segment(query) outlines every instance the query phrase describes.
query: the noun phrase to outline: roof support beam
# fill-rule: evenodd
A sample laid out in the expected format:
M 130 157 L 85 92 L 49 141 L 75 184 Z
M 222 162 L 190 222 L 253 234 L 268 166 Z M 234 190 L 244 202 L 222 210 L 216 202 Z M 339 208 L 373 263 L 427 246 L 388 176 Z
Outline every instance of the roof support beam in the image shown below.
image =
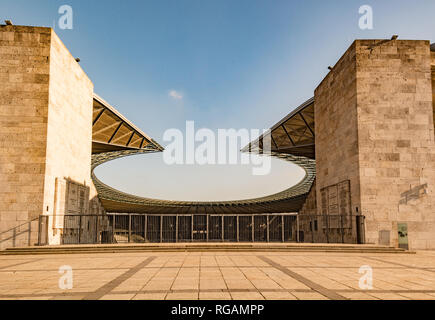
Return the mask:
M 131 135 L 127 142 L 126 146 L 130 146 L 129 145 L 135 133 L 135 131 L 133 130 Z
M 286 134 L 290 141 L 293 145 L 294 147 L 295 145 L 295 144 L 293 140 L 286 129 L 283 123 L 282 125 L 281 125 Z
M 120 140 L 127 136 L 131 135 L 131 132 L 126 132 L 128 133 L 125 133 L 120 136 L 119 136 L 115 139 L 113 140 Z M 128 145 L 129 144 L 125 145 L 128 146 Z
M 301 117 L 305 124 L 306 125 L 313 136 L 314 137 L 315 135 L 313 131 L 310 126 L 309 126 L 307 122 L 303 116 L 301 112 L 299 112 L 300 117 Z
M 272 133 L 271 131 L 270 137 L 271 135 L 271 139 L 273 143 L 274 144 L 276 149 L 278 149 L 278 147 L 273 137 Z
M 278 147 L 272 135 L 272 133 L 270 133 L 271 140 L 274 145 L 277 150 L 278 148 Z M 262 151 L 263 149 L 263 137 L 261 137 L 261 139 L 259 141 L 259 145 Z
M 93 132 L 93 136 L 94 136 L 100 133 L 108 130 L 120 124 L 118 123 L 120 122 L 116 122 L 106 127 L 101 128 L 100 130 L 94 131 Z
M 98 114 L 96 118 L 94 119 L 93 124 L 94 126 L 95 124 L 100 118 L 105 111 L 107 109 L 103 108 Z
M 121 126 L 122 126 L 124 122 L 122 120 L 120 123 L 113 133 L 108 142 L 108 143 L 112 143 L 111 142 L 119 130 Z

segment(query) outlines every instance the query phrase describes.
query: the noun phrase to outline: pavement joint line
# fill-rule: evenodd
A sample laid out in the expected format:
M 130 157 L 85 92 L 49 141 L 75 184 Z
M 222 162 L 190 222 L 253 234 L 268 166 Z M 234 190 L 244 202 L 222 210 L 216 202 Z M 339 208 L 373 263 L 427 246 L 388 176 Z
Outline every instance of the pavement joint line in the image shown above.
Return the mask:
M 145 266 L 152 262 L 157 256 L 152 256 L 147 258 L 143 261 L 117 277 L 83 298 L 83 300 L 96 300 L 102 297 L 107 294 L 115 288 L 141 270 Z
M 340 289 L 335 291 L 345 293 L 371 293 L 369 292 L 376 293 L 435 293 L 435 290 L 415 290 L 411 289 L 407 290 L 407 289 L 400 290 L 396 289 L 392 290 L 382 289 L 373 289 L 369 290 L 357 289 L 353 290 L 345 289 Z
M 0 270 L 5 271 L 10 271 L 8 270 L 3 270 L 11 267 L 13 267 L 29 263 L 37 262 L 46 259 L 44 258 L 39 258 L 41 259 L 36 259 L 28 261 L 23 262 L 10 265 L 5 266 L 1 266 L 0 269 Z
M 218 266 L 218 269 L 221 276 L 225 285 L 226 290 L 228 290 L 228 285 L 223 273 L 222 272 L 222 267 L 220 266 Z
M 172 282 L 169 291 L 168 289 L 165 296 L 165 300 L 166 299 L 169 292 L 173 290 L 172 287 L 173 287 L 175 282 L 179 275 L 181 268 L 182 267 L 178 267 L 178 269 L 177 273 L 174 278 Z M 186 256 L 183 261 L 183 265 L 186 259 Z M 170 259 L 168 258 L 167 262 L 165 263 L 168 263 Z
M 198 292 L 200 291 L 201 287 L 201 268 L 202 270 L 201 257 L 200 259 L 198 269 Z
M 266 298 L 261 292 L 262 290 L 257 287 L 249 278 L 249 277 L 245 272 L 243 269 L 246 267 L 239 267 L 239 270 L 251 284 L 260 294 L 265 300 Z M 267 278 L 277 284 L 280 288 L 285 289 L 280 285 L 274 280 L 269 277 L 264 271 L 260 269 L 262 267 L 256 267 L 257 271 L 259 271 L 267 276 Z M 280 292 L 279 289 L 272 289 L 274 293 L 275 292 Z M 247 267 L 246 269 L 248 269 Z
M 162 271 L 162 267 L 158 268 L 154 268 L 157 269 L 154 273 L 146 282 L 141 288 L 139 292 L 144 291 L 144 289 L 146 286 L 155 276 L 161 269 Z M 135 298 L 137 294 L 140 294 L 137 292 L 135 293 L 134 294 L 133 299 Z M 147 268 L 142 268 L 145 269 Z
M 347 300 L 349 299 L 335 292 L 320 285 L 297 273 L 292 271 L 285 267 L 275 262 L 269 258 L 265 256 L 257 256 L 261 259 L 287 275 L 309 287 L 313 290 L 330 299 L 335 300 Z
M 139 294 L 177 293 L 195 293 L 199 292 L 212 293 L 221 293 L 219 292 L 229 293 L 233 292 L 238 293 L 257 292 L 255 293 L 266 292 L 289 292 L 287 293 L 297 292 L 306 293 L 313 292 L 313 290 L 307 289 L 264 289 L 260 290 L 254 289 L 205 289 L 201 290 L 191 289 L 176 289 L 172 290 L 152 290 L 130 291 L 118 291 L 107 293 L 106 294 L 114 295 L 118 295 L 135 294 L 135 296 Z M 52 297 L 56 298 L 70 296 L 82 296 L 92 294 L 92 292 L 82 292 L 65 292 L 60 294 L 58 293 L 45 293 L 13 294 L 9 295 L 5 294 L 0 294 L 0 298 L 9 298 L 32 297 Z
M 121 281 L 119 285 L 104 293 L 103 298 L 137 298 L 137 294 L 154 295 L 172 297 L 172 294 L 188 294 L 198 298 L 198 294 L 225 294 L 232 293 L 261 294 L 266 297 L 273 293 L 296 294 L 300 292 L 303 299 L 320 292 L 308 286 L 303 289 L 272 287 L 258 288 L 249 288 L 239 285 L 229 290 L 224 275 L 241 273 L 239 278 L 250 281 L 255 278 L 257 270 L 268 274 L 268 269 L 275 273 L 283 271 L 261 258 L 263 256 L 285 269 L 320 285 L 336 294 L 352 299 L 352 295 L 370 295 L 382 299 L 393 299 L 402 295 L 408 299 L 430 298 L 435 299 L 435 269 L 430 262 L 435 260 L 435 256 L 424 256 L 403 260 L 403 256 L 381 255 L 370 254 L 343 258 L 335 255 L 327 258 L 316 255 L 297 255 L 291 254 L 282 256 L 271 253 L 263 254 L 259 252 L 246 255 L 195 254 L 191 253 L 184 255 L 128 255 L 120 254 L 113 260 L 113 256 L 95 260 L 89 257 L 77 256 L 72 257 L 28 256 L 11 259 L 0 257 L 0 262 L 7 265 L 0 266 L 0 298 L 13 299 L 31 299 L 35 298 L 56 299 L 82 299 L 93 294 L 102 287 L 114 281 L 118 276 L 128 272 L 149 257 L 156 257 L 153 261 L 143 267 L 129 278 Z M 363 263 L 369 264 L 377 260 L 375 269 L 379 269 L 386 276 L 379 285 L 371 290 L 364 290 L 347 284 L 349 280 L 356 281 L 355 275 L 349 278 L 350 271 Z M 57 279 L 56 275 L 47 276 L 54 271 L 57 275 L 56 263 L 60 260 L 67 264 L 77 264 L 81 267 L 73 269 L 79 273 L 73 280 L 80 279 L 84 285 L 75 285 L 73 290 L 58 290 L 56 284 L 45 286 L 46 281 L 52 281 Z M 155 283 L 147 288 L 146 282 L 153 279 L 158 281 L 160 271 L 168 272 L 163 277 L 168 277 L 169 283 L 184 279 L 183 269 L 195 282 L 199 275 L 198 287 L 182 283 L 173 287 L 162 287 Z M 201 282 L 204 273 L 204 281 L 218 279 L 223 282 L 221 287 L 207 286 Z M 103 279 L 88 284 L 95 273 L 105 275 Z M 327 279 L 344 285 L 339 287 L 329 286 Z M 402 278 L 411 272 L 415 274 L 415 278 Z M 8 275 L 13 273 L 21 277 L 16 280 Z M 36 262 L 33 266 L 26 264 Z M 305 274 L 304 269 L 311 270 Z M 426 264 L 421 266 L 422 260 Z M 173 277 L 178 271 L 179 275 Z M 146 278 L 141 277 L 142 272 Z M 432 272 L 428 274 L 423 271 Z
M 255 290 L 259 291 L 257 287 L 254 284 L 248 276 L 247 278 L 245 271 L 244 273 L 242 268 L 245 268 L 242 266 L 236 266 L 237 270 L 245 277 L 245 280 L 249 281 L 249 282 Z M 233 258 L 232 256 L 230 259 L 231 260 L 236 264 L 236 262 Z M 265 298 L 261 293 L 259 294 L 264 298 Z M 238 256 L 237 258 L 239 258 Z
M 73 254 L 75 255 L 55 253 L 57 254 L 41 254 L 35 255 L 31 254 L 15 255 L 0 255 L 0 261 L 13 260 L 19 260 L 44 256 L 44 257 L 40 259 L 60 260 L 72 259 L 77 260 L 94 260 L 109 259 L 113 253 L 103 253 L 96 255 L 93 253 Z M 245 257 L 249 255 L 242 252 L 235 252 L 214 251 L 210 252 L 187 252 L 190 254 L 185 256 L 193 257 L 210 256 L 214 255 L 218 257 L 221 256 L 230 256 Z M 309 255 L 300 254 L 299 252 L 291 252 L 291 256 L 304 258 L 309 257 L 316 257 L 325 253 L 319 252 L 303 252 L 305 253 L 309 253 Z M 159 254 L 159 258 L 174 257 L 178 257 L 180 253 L 186 253 L 184 252 L 156 252 Z M 347 258 L 349 257 L 339 252 L 330 252 L 329 255 L 335 258 Z M 118 253 L 116 253 L 125 258 L 138 258 L 138 256 L 131 253 Z M 281 256 L 281 254 L 287 252 L 273 251 L 266 253 L 270 256 Z M 136 254 L 143 254 L 145 257 L 154 252 L 136 252 Z M 249 254 L 261 254 L 265 252 L 248 251 Z M 355 254 L 362 254 L 359 252 L 355 252 Z M 355 257 L 361 257 L 363 256 L 355 255 Z M 397 256 L 397 253 L 391 255 Z
M 307 289 L 264 289 L 260 290 L 254 289 L 205 289 L 200 291 L 193 289 L 179 289 L 175 290 L 153 290 L 131 291 L 118 291 L 107 293 L 111 295 L 144 294 L 174 293 L 222 293 L 220 292 L 227 293 L 235 292 L 233 293 L 262 292 L 287 292 L 291 294 L 296 292 L 305 293 L 313 292 L 313 290 Z M 24 294 L 26 293 L 18 294 L 0 294 L 0 298 L 7 298 L 38 297 L 52 297 L 57 298 L 64 297 L 85 296 L 90 294 L 93 292 L 81 292 L 66 292 L 61 294 L 57 293 L 34 293 Z M 398 294 L 402 293 L 406 294 L 425 293 L 435 294 L 435 290 L 385 290 L 381 289 L 365 290 L 358 290 L 340 289 L 335 292 L 346 293 L 368 293 L 366 294 L 375 293 L 394 293 Z
M 332 278 L 330 273 L 332 273 L 333 272 L 329 272 L 327 275 L 317 272 L 315 273 L 319 275 L 320 275 L 326 279 L 332 282 L 338 283 L 340 285 L 349 288 L 347 289 L 335 289 L 330 291 L 337 292 L 340 290 L 352 290 L 353 293 L 354 288 L 351 286 L 345 283 L 343 283 L 333 277 Z M 312 270 L 309 271 L 313 272 Z M 309 268 L 312 269 L 314 268 Z M 351 269 L 353 269 L 352 267 Z M 328 290 L 330 290 L 329 288 Z
M 435 272 L 435 269 L 431 268 L 428 267 L 428 268 L 412 266 L 404 264 L 381 259 L 372 257 L 366 257 L 364 258 L 374 260 L 376 261 L 385 263 L 399 266 L 412 269 L 427 271 L 431 272 Z
M 295 269 L 305 269 L 309 268 L 314 269 L 354 269 L 354 266 L 345 267 L 341 266 L 322 267 L 306 266 L 291 266 L 288 265 L 283 267 Z M 122 270 L 128 270 L 130 267 L 116 267 L 114 268 L 74 268 L 75 271 L 99 271 Z M 46 269 L 42 270 L 32 269 L 21 269 L 19 270 L 12 270 L 15 272 L 49 272 L 58 271 L 58 269 Z M 269 266 L 238 266 L 240 267 L 232 266 L 217 266 L 222 269 L 231 268 L 250 268 L 254 269 L 257 268 L 272 268 Z M 376 269 L 384 269 L 388 270 L 393 269 L 403 269 L 403 267 L 396 266 L 398 267 L 376 267 Z M 162 268 L 155 266 L 146 266 L 142 269 L 157 269 Z M 201 266 L 201 269 L 213 269 L 218 268 L 213 266 Z M 435 272 L 435 268 L 417 268 L 419 269 L 428 271 Z M 199 267 L 191 266 L 183 266 L 182 269 L 196 269 Z M 0 273 L 5 273 L 13 271 L 11 270 L 1 270 L 0 266 Z M 181 267 L 162 267 L 168 269 L 177 269 Z

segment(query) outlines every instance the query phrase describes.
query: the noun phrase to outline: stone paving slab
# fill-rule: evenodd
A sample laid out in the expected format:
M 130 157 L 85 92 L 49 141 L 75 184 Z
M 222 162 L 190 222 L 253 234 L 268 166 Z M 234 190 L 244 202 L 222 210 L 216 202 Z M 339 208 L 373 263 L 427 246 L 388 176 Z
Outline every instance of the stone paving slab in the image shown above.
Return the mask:
M 419 251 L 414 255 L 409 254 L 293 252 L 255 252 L 157 252 L 93 253 L 69 255 L 64 254 L 5 256 L 0 256 L 0 299 L 57 300 L 65 299 L 142 300 L 215 300 L 249 300 L 253 299 L 284 300 L 328 299 L 383 300 L 399 299 L 416 300 L 435 300 L 435 255 L 433 251 Z M 369 290 L 360 287 L 359 282 L 362 275 L 359 271 L 362 265 L 371 266 L 373 275 L 373 288 Z M 59 279 L 65 275 L 58 270 L 63 266 L 70 266 L 72 271 L 72 289 L 59 289 Z

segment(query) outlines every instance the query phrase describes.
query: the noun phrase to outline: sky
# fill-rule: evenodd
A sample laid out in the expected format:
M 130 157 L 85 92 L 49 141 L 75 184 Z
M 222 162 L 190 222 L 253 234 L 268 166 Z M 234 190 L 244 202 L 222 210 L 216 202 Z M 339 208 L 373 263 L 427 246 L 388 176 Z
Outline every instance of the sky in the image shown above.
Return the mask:
M 0 0 L 0 20 L 10 19 L 17 25 L 52 26 L 73 56 L 81 58 L 80 64 L 94 84 L 94 90 L 138 127 L 164 146 L 163 135 L 167 129 L 177 128 L 184 132 L 186 120 L 194 120 L 196 128 L 206 127 L 213 130 L 229 128 L 269 128 L 296 107 L 313 95 L 314 90 L 328 71 L 327 67 L 335 63 L 355 39 L 374 38 L 388 38 L 397 33 L 400 39 L 425 39 L 435 43 L 435 1 L 384 0 L 380 1 L 352 0 L 306 1 L 274 0 L 149 0 L 95 1 L 74 0 Z M 162 199 L 191 200 L 228 200 L 241 199 L 273 193 L 292 186 L 302 179 L 304 172 L 294 165 L 278 160 L 273 160 L 271 174 L 263 176 L 253 176 L 247 167 L 232 166 L 166 165 L 160 155 L 138 155 L 112 161 L 97 168 L 96 173 L 102 181 L 125 192 Z M 73 8 L 73 30 L 63 30 L 58 27 L 59 7 L 66 4 Z M 360 16 L 358 10 L 363 4 L 373 7 L 373 30 L 360 30 L 358 23 Z

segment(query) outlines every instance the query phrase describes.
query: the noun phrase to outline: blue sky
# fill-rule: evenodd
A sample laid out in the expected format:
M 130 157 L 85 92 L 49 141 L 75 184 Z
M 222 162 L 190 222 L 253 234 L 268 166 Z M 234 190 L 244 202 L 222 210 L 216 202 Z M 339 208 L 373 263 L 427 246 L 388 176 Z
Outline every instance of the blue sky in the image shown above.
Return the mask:
M 335 63 L 355 38 L 387 38 L 396 33 L 402 39 L 426 39 L 435 42 L 435 0 L 411 1 L 394 0 L 372 1 L 337 0 L 323 1 L 305 1 L 275 0 L 271 1 L 237 0 L 110 1 L 0 0 L 0 19 L 13 19 L 14 24 L 52 26 L 73 55 L 81 59 L 81 65 L 95 85 L 95 91 L 151 136 L 164 145 L 162 138 L 164 131 L 169 128 L 184 129 L 186 120 L 194 120 L 197 127 L 218 128 L 268 128 L 298 105 L 313 95 L 313 91 L 327 73 L 327 66 Z M 96 171 L 103 181 L 125 191 L 147 196 L 150 189 L 157 190 L 154 196 L 164 198 L 226 199 L 274 192 L 277 187 L 296 183 L 301 177 L 301 171 L 290 165 L 277 165 L 284 174 L 252 181 L 229 167 L 227 173 L 211 167 L 208 175 L 194 166 L 177 170 L 167 168 L 158 157 L 134 156 L 106 164 Z M 58 7 L 66 3 L 73 8 L 74 16 L 73 30 L 61 30 L 55 24 L 59 18 Z M 358 7 L 367 4 L 373 6 L 374 30 L 360 30 L 358 26 Z M 203 188 L 218 171 L 220 177 L 211 189 Z M 230 190 L 229 195 L 219 194 L 224 188 Z M 228 184 L 228 175 L 232 177 L 233 190 Z M 191 186 L 186 179 L 195 182 Z M 171 97 L 170 91 L 177 92 Z

